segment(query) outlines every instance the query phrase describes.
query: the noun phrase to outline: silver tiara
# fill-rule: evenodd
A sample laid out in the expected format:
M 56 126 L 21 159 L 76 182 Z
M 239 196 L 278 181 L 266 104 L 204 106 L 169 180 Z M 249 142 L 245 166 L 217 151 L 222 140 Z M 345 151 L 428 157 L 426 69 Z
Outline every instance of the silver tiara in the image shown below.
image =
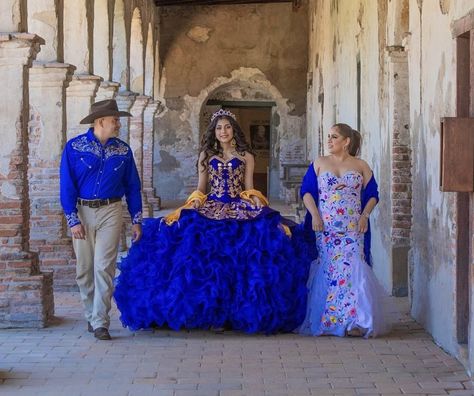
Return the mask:
M 220 109 L 212 114 L 211 118 L 211 122 L 217 117 L 224 116 L 228 116 L 236 120 L 236 116 L 231 112 L 228 110 Z

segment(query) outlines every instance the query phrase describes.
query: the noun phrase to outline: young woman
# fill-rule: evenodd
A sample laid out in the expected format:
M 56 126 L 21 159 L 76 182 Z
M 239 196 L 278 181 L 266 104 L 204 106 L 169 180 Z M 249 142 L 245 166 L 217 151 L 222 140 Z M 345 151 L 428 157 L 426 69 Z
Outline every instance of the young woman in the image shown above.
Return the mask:
M 369 218 L 372 211 L 378 202 L 377 184 L 370 168 L 365 161 L 356 157 L 360 152 L 361 134 L 345 124 L 336 124 L 330 130 L 328 137 L 329 155 L 317 158 L 310 166 L 304 178 L 300 194 L 308 211 L 306 223 L 315 232 L 318 257 L 313 263 L 308 283 L 309 293 L 306 317 L 304 322 L 298 330 L 302 333 L 314 335 L 334 335 L 338 336 L 351 335 L 374 336 L 386 331 L 387 327 L 382 315 L 381 300 L 381 289 L 370 267 L 370 239 Z
M 120 264 L 121 272 L 116 283 L 115 297 L 123 325 L 133 330 L 165 325 L 177 330 L 181 328 L 218 328 L 224 326 L 249 333 L 291 331 L 304 320 L 307 293 L 306 284 L 311 258 L 306 252 L 313 250 L 303 229 L 288 225 L 278 212 L 268 208 L 266 198 L 253 188 L 254 157 L 233 114 L 226 110 L 220 110 L 212 115 L 210 124 L 202 139 L 198 165 L 199 180 L 197 189 L 188 199 L 185 205 L 167 217 L 145 221 L 143 236 L 140 242 L 133 245 L 128 255 Z

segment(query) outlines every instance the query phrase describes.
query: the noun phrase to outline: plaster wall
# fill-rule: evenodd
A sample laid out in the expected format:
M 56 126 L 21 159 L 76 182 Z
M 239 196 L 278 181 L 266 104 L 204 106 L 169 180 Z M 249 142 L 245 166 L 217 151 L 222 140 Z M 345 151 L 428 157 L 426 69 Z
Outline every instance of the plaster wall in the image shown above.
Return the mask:
M 196 171 L 195 164 L 198 153 L 200 130 L 200 116 L 203 104 L 219 90 L 218 99 L 238 101 L 271 101 L 276 103 L 276 115 L 273 121 L 277 138 L 272 147 L 274 162 L 273 177 L 275 194 L 285 195 L 279 184 L 279 162 L 289 157 L 295 160 L 296 154 L 305 151 L 305 130 L 307 51 L 308 36 L 307 27 L 307 5 L 305 1 L 298 10 L 293 11 L 290 3 L 260 5 L 202 6 L 171 7 L 162 9 L 159 56 L 163 65 L 160 84 L 160 94 L 166 102 L 166 110 L 156 119 L 154 184 L 162 199 L 182 199 L 196 187 Z M 298 154 L 297 161 L 305 161 L 304 155 Z
M 385 25 L 385 9 L 374 5 L 373 0 L 348 2 L 310 1 L 310 18 L 311 32 L 310 36 L 309 73 L 312 78 L 308 93 L 308 138 L 308 152 L 310 161 L 322 154 L 328 154 L 325 145 L 330 126 L 339 122 L 347 123 L 357 130 L 359 122 L 363 140 L 361 157 L 369 163 L 379 184 L 381 195 L 380 203 L 371 217 L 373 268 L 387 290 L 391 289 L 391 275 L 388 269 L 390 240 L 389 232 L 391 219 L 390 213 L 390 162 L 384 160 L 390 152 L 389 137 L 384 127 L 386 117 L 384 104 L 386 99 L 382 94 L 382 88 L 385 76 L 381 64 L 383 60 L 383 47 L 380 43 L 380 36 L 384 37 Z M 360 119 L 358 114 L 357 105 L 360 99 Z M 360 69 L 359 82 L 357 74 L 358 61 Z M 360 98 L 356 93 L 360 86 Z
M 440 117 L 456 116 L 456 47 L 451 31 L 451 23 L 471 11 L 474 4 L 469 1 L 418 2 L 410 0 L 410 21 L 409 52 L 411 116 L 413 153 L 413 213 L 412 248 L 410 253 L 412 314 L 433 336 L 436 342 L 451 353 L 459 357 L 459 346 L 456 339 L 455 301 L 456 285 L 455 261 L 456 257 L 455 220 L 456 211 L 455 200 L 455 193 L 442 193 L 439 187 Z
M 412 217 L 410 225 L 409 280 L 412 315 L 431 333 L 438 344 L 462 360 L 468 368 L 474 366 L 466 348 L 458 344 L 456 336 L 456 194 L 439 191 L 440 118 L 456 116 L 456 45 L 452 35 L 452 23 L 473 11 L 473 1 L 423 1 L 419 0 L 379 2 L 361 0 L 352 2 L 338 1 L 309 1 L 310 40 L 309 44 L 308 127 L 308 152 L 311 159 L 325 152 L 324 141 L 329 127 L 336 122 L 346 122 L 356 128 L 358 120 L 364 140 L 362 156 L 370 164 L 379 183 L 380 202 L 371 219 L 373 228 L 372 250 L 375 273 L 386 289 L 390 292 L 393 274 L 391 266 L 396 253 L 397 241 L 393 216 L 397 194 L 393 187 L 399 160 L 393 149 L 396 131 L 404 129 L 394 121 L 405 119 L 397 112 L 407 112 L 409 133 L 400 144 L 406 143 L 410 148 L 407 160 L 410 168 Z M 357 55 L 360 60 L 360 120 L 357 116 Z M 400 30 L 400 15 L 409 20 L 408 28 Z M 474 337 L 471 329 L 470 342 Z

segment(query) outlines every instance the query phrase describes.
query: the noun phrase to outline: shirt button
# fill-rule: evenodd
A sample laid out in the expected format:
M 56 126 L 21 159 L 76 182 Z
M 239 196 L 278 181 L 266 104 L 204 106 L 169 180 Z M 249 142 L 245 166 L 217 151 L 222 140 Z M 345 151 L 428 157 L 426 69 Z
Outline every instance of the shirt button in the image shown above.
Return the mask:
M 100 184 L 98 181 L 97 184 Z

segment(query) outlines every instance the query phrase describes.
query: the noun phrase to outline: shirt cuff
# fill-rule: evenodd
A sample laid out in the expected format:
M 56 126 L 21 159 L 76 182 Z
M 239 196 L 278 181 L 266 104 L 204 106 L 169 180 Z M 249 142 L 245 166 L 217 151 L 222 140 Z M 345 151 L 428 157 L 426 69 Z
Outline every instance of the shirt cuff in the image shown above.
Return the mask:
M 132 220 L 132 224 L 142 224 L 143 218 L 142 211 L 139 211 L 133 216 Z
M 71 228 L 76 225 L 81 224 L 81 222 L 78 216 L 77 212 L 72 212 L 69 214 L 65 214 L 68 226 Z

